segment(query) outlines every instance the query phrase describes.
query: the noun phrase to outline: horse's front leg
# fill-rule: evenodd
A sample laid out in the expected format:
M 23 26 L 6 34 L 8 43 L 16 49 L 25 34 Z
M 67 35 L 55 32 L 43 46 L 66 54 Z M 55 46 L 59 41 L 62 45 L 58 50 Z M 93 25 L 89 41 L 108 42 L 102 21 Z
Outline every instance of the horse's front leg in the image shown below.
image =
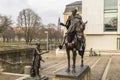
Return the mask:
M 77 71 L 75 70 L 76 64 L 76 57 L 77 55 L 75 47 L 73 50 L 73 64 L 72 68 L 73 68 L 72 72 L 75 73 Z
M 83 54 L 81 57 L 81 67 L 83 67 L 84 66 L 83 61 Z
M 66 72 L 70 72 L 70 50 L 68 49 L 66 49 L 68 62 L 68 67 L 66 71 Z

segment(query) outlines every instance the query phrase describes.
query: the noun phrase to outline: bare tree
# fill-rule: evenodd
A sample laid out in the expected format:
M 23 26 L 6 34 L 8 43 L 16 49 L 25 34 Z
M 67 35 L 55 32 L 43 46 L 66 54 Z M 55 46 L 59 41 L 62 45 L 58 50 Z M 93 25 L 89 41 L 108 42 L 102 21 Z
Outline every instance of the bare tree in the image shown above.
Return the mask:
M 0 15 L 0 32 L 2 35 L 3 36 L 3 42 L 5 42 L 6 37 L 7 39 L 13 38 L 13 33 L 15 31 L 9 32 L 10 30 L 14 30 L 11 28 L 11 25 L 12 25 L 12 21 L 10 17 L 7 17 L 7 16 L 2 16 Z M 12 35 L 11 34 L 12 33 Z M 7 36 L 6 35 L 7 35 Z M 9 36 L 9 37 L 8 37 Z M 7 41 L 8 41 L 8 40 Z
M 18 30 L 20 31 L 15 31 L 15 35 L 16 35 L 19 42 L 20 42 L 23 37 L 23 33 L 22 30 Z
M 50 23 L 46 26 L 48 27 L 49 38 L 49 42 L 53 41 L 51 40 L 54 39 L 54 33 L 56 29 L 55 30 L 56 26 L 56 25 L 52 23 Z
M 6 42 L 11 42 L 15 41 L 15 33 L 12 27 L 9 27 L 2 32 L 3 34 L 3 38 L 4 36 L 3 41 Z
M 26 41 L 26 44 L 32 43 L 31 42 L 35 37 L 36 33 L 38 29 L 37 26 L 38 28 L 41 24 L 41 19 L 33 10 L 29 9 L 25 9 L 21 11 L 20 12 L 18 18 L 18 25 L 22 27 L 24 28 L 22 28 L 24 33 L 24 37 Z
M 38 30 L 36 37 L 38 41 L 39 39 L 39 41 L 43 39 L 46 39 L 46 36 L 45 31 L 48 31 L 48 29 L 47 29 L 43 27 L 39 29 L 39 32 Z
M 54 34 L 54 36 L 55 40 L 60 41 L 62 41 L 63 37 L 63 31 L 58 29 L 57 29 Z

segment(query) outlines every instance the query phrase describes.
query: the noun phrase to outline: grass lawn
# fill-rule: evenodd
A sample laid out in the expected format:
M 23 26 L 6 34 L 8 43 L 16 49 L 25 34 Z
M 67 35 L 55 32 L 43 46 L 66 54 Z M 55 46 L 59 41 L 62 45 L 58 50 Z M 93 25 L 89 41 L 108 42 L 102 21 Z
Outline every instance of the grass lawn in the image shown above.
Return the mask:
M 16 45 L 25 44 L 25 42 L 0 42 L 0 46 L 7 45 Z
M 17 45 L 26 45 L 26 43 L 24 42 L 4 42 L 0 41 L 0 46 L 4 46 Z M 35 44 L 37 42 L 33 42 L 30 44 Z

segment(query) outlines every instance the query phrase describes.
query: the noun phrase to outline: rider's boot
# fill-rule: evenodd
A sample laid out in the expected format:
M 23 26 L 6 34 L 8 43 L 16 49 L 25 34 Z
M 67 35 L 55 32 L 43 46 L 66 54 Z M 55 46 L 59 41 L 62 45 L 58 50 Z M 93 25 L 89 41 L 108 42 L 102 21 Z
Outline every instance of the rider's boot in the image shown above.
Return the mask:
M 82 51 L 83 49 L 83 48 L 85 41 L 86 40 L 82 39 L 80 49 L 78 50 Z
M 82 42 L 79 50 L 82 51 L 83 44 Z
M 79 50 L 82 51 L 82 47 L 81 45 Z

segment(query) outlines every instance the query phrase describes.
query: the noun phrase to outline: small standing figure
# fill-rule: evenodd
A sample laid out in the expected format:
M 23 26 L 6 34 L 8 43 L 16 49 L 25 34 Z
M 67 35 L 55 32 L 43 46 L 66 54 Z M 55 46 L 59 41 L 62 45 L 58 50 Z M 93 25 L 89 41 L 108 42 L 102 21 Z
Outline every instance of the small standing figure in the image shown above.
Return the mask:
M 32 67 L 30 73 L 31 73 L 31 77 L 39 76 L 40 78 L 39 69 L 41 66 L 41 61 L 45 62 L 44 61 L 42 58 L 41 54 L 40 53 L 42 52 L 40 48 L 40 44 L 39 43 L 35 45 L 37 45 L 37 46 L 34 52 L 33 62 Z
M 93 53 L 92 48 L 91 47 L 90 49 L 89 53 L 90 52 L 89 56 L 93 56 L 92 52 Z

